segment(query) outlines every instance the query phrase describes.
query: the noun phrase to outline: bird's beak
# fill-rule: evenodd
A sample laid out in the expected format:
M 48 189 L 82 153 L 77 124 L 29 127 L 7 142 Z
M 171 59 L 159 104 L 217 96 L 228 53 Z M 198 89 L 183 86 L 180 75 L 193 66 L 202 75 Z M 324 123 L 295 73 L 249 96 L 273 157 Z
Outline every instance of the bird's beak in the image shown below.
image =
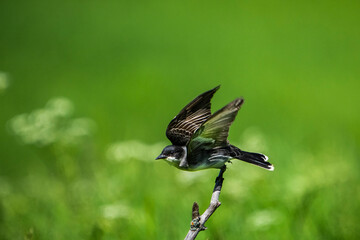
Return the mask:
M 154 160 L 165 159 L 166 157 L 166 156 L 162 154 L 161 154 Z

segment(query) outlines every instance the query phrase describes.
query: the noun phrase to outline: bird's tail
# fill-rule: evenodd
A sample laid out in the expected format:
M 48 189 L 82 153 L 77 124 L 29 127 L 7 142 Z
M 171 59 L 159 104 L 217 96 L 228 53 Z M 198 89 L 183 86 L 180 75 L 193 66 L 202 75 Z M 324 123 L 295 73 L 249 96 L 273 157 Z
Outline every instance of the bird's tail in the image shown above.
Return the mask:
M 268 161 L 267 162 L 268 158 L 266 155 L 259 153 L 255 153 L 243 151 L 234 146 L 230 146 L 232 147 L 232 152 L 234 153 L 232 157 L 258 166 L 266 169 L 272 171 L 274 170 L 274 166 L 269 162 Z

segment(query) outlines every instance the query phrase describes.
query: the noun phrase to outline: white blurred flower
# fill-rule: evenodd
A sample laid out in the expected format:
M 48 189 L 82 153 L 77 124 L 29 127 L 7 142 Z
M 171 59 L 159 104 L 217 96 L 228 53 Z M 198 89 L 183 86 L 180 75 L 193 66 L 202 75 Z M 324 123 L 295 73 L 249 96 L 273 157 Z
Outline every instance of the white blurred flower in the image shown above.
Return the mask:
M 110 145 L 108 148 L 106 152 L 106 156 L 109 160 L 118 161 L 122 161 L 130 159 L 144 160 L 155 159 L 160 153 L 164 145 L 163 143 L 157 143 L 149 145 L 138 141 L 133 140 L 131 141 L 127 141 L 115 143 Z
M 54 114 L 55 116 L 64 117 L 71 116 L 74 110 L 74 108 L 72 102 L 68 99 L 61 97 L 58 98 L 50 99 L 46 105 L 46 109 L 50 112 Z
M 90 136 L 92 132 L 93 132 L 95 128 L 95 124 L 92 120 L 85 118 L 79 118 L 73 120 L 68 124 L 67 128 L 63 130 L 60 137 L 60 141 L 65 144 L 67 144 L 74 145 L 79 143 L 79 141 L 85 137 Z
M 129 217 L 130 211 L 130 207 L 124 203 L 118 202 L 119 203 L 109 204 L 102 207 L 102 216 L 107 219 L 125 218 Z
M 94 129 L 95 124 L 90 119 L 82 118 L 75 119 L 71 118 L 73 111 L 73 105 L 70 100 L 63 98 L 54 98 L 47 103 L 45 108 L 37 109 L 28 114 L 21 114 L 12 118 L 9 122 L 9 129 L 25 144 L 33 144 L 41 147 L 55 143 L 59 143 L 67 145 L 75 145 L 81 142 L 84 137 L 91 135 Z
M 12 131 L 15 135 L 19 136 L 23 143 L 30 144 L 47 145 L 55 141 L 55 137 L 53 127 L 53 122 L 51 118 L 45 111 L 37 110 L 30 114 L 23 114 L 16 116 L 11 120 L 9 125 Z
M 279 223 L 282 217 L 281 213 L 276 210 L 267 209 L 263 210 L 257 211 L 251 214 L 247 219 L 247 223 L 251 229 L 256 230 L 264 230 L 268 228 L 273 225 L 275 225 Z

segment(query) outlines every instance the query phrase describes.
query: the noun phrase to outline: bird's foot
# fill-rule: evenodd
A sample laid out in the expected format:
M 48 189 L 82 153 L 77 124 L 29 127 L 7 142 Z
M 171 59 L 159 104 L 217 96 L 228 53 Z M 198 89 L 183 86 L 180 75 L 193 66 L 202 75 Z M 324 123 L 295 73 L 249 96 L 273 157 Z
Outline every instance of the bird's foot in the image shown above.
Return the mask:
M 206 230 L 207 228 L 205 226 L 201 225 L 200 221 L 200 217 L 195 217 L 197 218 L 194 218 L 191 222 L 190 230 L 195 231 L 199 229 L 200 229 L 200 231 Z

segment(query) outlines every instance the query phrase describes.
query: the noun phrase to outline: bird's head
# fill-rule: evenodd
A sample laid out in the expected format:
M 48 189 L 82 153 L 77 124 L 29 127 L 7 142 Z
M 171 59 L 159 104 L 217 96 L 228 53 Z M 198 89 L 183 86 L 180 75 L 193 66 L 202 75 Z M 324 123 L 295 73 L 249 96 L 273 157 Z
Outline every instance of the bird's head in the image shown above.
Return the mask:
M 186 147 L 171 145 L 167 146 L 166 146 L 161 153 L 156 159 L 156 160 L 161 159 L 165 160 L 171 163 L 178 164 L 185 156 L 186 158 Z

